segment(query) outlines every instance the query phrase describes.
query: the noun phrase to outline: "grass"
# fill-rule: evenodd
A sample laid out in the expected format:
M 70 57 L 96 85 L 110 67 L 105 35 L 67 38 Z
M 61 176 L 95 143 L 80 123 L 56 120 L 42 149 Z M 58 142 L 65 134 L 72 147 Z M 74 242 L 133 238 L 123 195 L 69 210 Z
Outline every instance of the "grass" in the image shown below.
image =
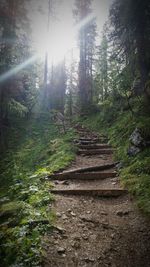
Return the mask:
M 67 134 L 61 134 L 58 130 L 55 125 L 52 124 L 48 117 L 45 117 L 37 120 L 35 119 L 28 121 L 24 124 L 18 121 L 11 130 L 11 134 L 9 140 L 9 148 L 4 158 L 0 160 L 1 175 L 0 179 L 1 189 L 0 193 L 1 197 L 0 220 L 1 218 L 1 231 L 0 235 L 1 243 L 1 252 L 3 256 L 1 260 L 2 267 L 12 266 L 11 267 L 41 266 L 42 252 L 42 235 L 48 231 L 50 231 L 55 218 L 55 217 L 48 205 L 55 199 L 50 193 L 51 184 L 47 177 L 54 172 L 64 168 L 68 166 L 74 158 L 75 152 L 72 145 L 72 141 L 75 135 L 73 129 L 69 130 Z
M 147 113 L 138 113 L 134 116 L 129 110 L 127 110 L 120 114 L 116 115 L 114 120 L 110 121 L 109 114 L 106 110 L 106 113 L 104 117 L 104 112 L 100 112 L 91 116 L 90 116 L 83 120 L 80 120 L 84 125 L 95 131 L 100 132 L 108 136 L 111 144 L 116 150 L 114 157 L 116 161 L 122 162 L 123 167 L 120 171 L 120 177 L 122 182 L 134 196 L 139 207 L 144 213 L 150 216 L 150 148 L 148 147 L 144 148 L 140 153 L 135 156 L 128 156 L 127 151 L 130 145 L 129 137 L 135 129 L 136 127 L 140 129 L 145 139 L 150 140 L 150 119 Z M 135 110 L 139 110 L 137 106 L 135 106 Z

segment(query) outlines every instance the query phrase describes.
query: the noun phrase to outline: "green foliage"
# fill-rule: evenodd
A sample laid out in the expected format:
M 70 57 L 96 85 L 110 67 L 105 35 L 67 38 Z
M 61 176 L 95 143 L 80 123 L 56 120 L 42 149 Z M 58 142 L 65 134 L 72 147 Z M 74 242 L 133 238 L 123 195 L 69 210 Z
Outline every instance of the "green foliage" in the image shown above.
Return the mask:
M 139 160 L 137 156 L 134 160 L 134 163 L 131 163 L 129 167 L 127 167 L 121 172 L 121 176 L 123 184 L 128 187 L 129 191 L 136 197 L 138 206 L 147 214 L 150 215 L 150 166 L 150 157 L 149 159 L 150 150 L 148 151 L 147 152 L 147 156 L 141 157 Z
M 67 166 L 74 158 L 74 152 L 71 143 L 75 135 L 72 129 L 65 135 L 60 134 L 57 129 L 52 123 L 49 118 L 44 115 L 40 118 L 24 122 L 15 120 L 9 138 L 13 140 L 9 142 L 10 148 L 0 161 L 1 173 L 0 181 L 1 187 L 1 207 L 0 211 L 1 227 L 0 239 L 2 244 L 1 249 L 3 257 L 1 261 L 3 267 L 7 266 L 33 266 L 37 267 L 41 265 L 42 252 L 41 247 L 42 235 L 48 231 L 50 231 L 55 217 L 49 207 L 50 202 L 54 200 L 54 198 L 50 193 L 51 184 L 47 177 L 52 173 Z
M 89 117 L 85 121 L 81 120 L 82 123 L 93 130 L 98 132 L 103 133 L 108 136 L 113 147 L 115 147 L 116 151 L 114 156 L 116 161 L 121 161 L 123 164 L 123 168 L 120 172 L 121 181 L 129 190 L 135 197 L 138 205 L 142 211 L 149 215 L 150 215 L 150 148 L 148 147 L 143 149 L 140 153 L 133 157 L 129 157 L 127 153 L 130 143 L 129 138 L 136 127 L 140 130 L 145 140 L 150 140 L 150 119 L 147 113 L 142 112 L 145 108 L 145 101 L 140 102 L 135 100 L 133 106 L 133 110 L 136 111 L 135 115 L 132 114 L 130 110 L 121 113 L 117 113 L 117 107 L 111 106 L 112 103 L 107 102 L 104 106 L 102 111 Z
M 1 75 L 0 84 L 0 105 L 1 109 L 0 114 L 0 148 L 5 150 L 7 146 L 7 132 L 9 131 L 9 127 L 13 122 L 11 117 L 27 117 L 31 116 L 31 112 L 34 106 L 37 102 L 38 91 L 37 88 L 37 79 L 38 75 L 37 68 L 37 64 L 34 64 L 31 60 L 30 64 L 27 64 L 27 60 L 34 58 L 31 49 L 31 45 L 29 36 L 31 36 L 31 31 L 29 23 L 28 14 L 28 8 L 25 0 L 17 0 L 15 1 L 0 1 L 0 9 L 3 13 L 0 19 L 0 33 L 1 37 L 0 50 L 0 77 Z M 9 14 L 11 9 L 11 15 L 6 15 Z
M 150 69 L 149 59 L 150 57 L 149 49 L 148 49 L 150 42 L 150 34 L 149 30 L 150 24 L 149 14 L 150 8 L 150 4 L 148 0 L 142 1 L 129 0 L 125 1 L 119 0 L 115 0 L 111 8 L 110 13 L 110 18 L 112 29 L 111 35 L 114 45 L 117 49 L 116 56 L 120 61 L 122 63 L 130 67 L 131 72 L 134 78 L 140 77 L 140 87 L 135 91 L 136 95 L 146 93 L 149 98 L 149 94 L 145 90 L 145 86 L 147 82 Z M 127 80 L 126 86 L 128 82 Z M 143 16 L 140 15 L 143 14 Z
M 13 99 L 9 99 L 11 100 L 8 102 L 8 112 L 15 115 L 20 115 L 22 117 L 28 113 L 28 110 L 25 106 L 18 102 Z

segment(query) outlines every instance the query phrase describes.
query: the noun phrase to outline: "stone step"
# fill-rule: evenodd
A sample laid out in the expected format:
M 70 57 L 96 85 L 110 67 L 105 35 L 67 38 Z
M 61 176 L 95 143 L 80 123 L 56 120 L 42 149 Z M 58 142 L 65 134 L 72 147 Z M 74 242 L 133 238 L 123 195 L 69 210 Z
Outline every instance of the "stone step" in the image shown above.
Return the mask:
M 51 176 L 50 175 L 50 179 L 61 180 L 65 180 L 69 179 L 74 180 L 95 180 L 108 178 L 112 178 L 117 176 L 117 172 L 95 172 L 79 173 L 75 173 L 69 172 L 67 173 L 68 172 L 64 173 L 55 174 Z
M 110 164 L 99 165 L 87 167 L 76 168 L 76 169 L 66 171 L 62 172 L 65 174 L 72 173 L 78 173 L 93 172 L 91 171 L 95 172 L 98 171 L 102 171 L 110 169 L 115 167 L 117 163 L 108 163 Z
M 56 194 L 73 195 L 88 195 L 92 196 L 107 197 L 118 197 L 126 194 L 127 192 L 128 194 L 128 191 L 123 189 L 90 189 L 86 188 L 88 189 L 55 189 L 51 190 L 51 193 Z
M 80 144 L 83 145 L 99 144 L 97 143 L 101 144 L 107 144 L 109 140 L 107 139 L 98 138 L 94 139 L 93 138 L 86 140 L 88 139 L 84 140 L 86 139 L 80 139 L 80 138 L 75 142 Z
M 80 150 L 82 149 L 78 150 L 77 154 L 80 155 L 96 155 L 109 154 L 113 154 L 114 153 L 114 149 L 93 149 L 89 150 L 88 148 L 88 150 L 84 149 Z
M 81 189 L 79 190 L 86 189 L 91 190 L 99 188 L 101 190 L 106 188 L 110 190 L 113 189 L 118 189 L 122 188 L 120 185 L 120 183 L 118 177 L 114 177 L 116 178 L 109 178 L 93 180 L 77 179 L 75 180 L 70 179 L 59 181 L 61 180 L 54 180 L 52 184 L 53 185 L 53 189 L 62 190 L 60 189 L 66 190 L 64 189 L 74 190 Z
M 84 140 L 77 140 L 76 143 L 80 145 L 93 145 L 99 143 L 96 141 L 91 141 L 93 140 L 88 141 Z
M 97 142 L 99 141 L 99 138 L 83 137 L 80 137 L 79 140 L 79 141 L 83 142 L 82 141 Z
M 80 129 L 75 131 L 79 134 L 89 135 L 87 134 L 92 135 L 94 136 L 96 134 L 92 133 L 89 129 L 89 132 L 86 128 L 86 130 L 82 129 Z
M 80 137 L 79 139 L 75 139 L 74 142 L 75 143 L 83 145 L 98 144 L 107 144 L 108 143 L 108 139 L 104 138 L 106 139 L 100 138 L 90 138 Z
M 93 150 L 98 149 L 109 149 L 112 147 L 110 145 L 106 144 L 89 144 L 81 145 L 83 144 L 80 145 L 79 143 L 78 147 L 81 149 L 85 149 L 87 150 L 90 149 L 92 150 L 95 149 Z

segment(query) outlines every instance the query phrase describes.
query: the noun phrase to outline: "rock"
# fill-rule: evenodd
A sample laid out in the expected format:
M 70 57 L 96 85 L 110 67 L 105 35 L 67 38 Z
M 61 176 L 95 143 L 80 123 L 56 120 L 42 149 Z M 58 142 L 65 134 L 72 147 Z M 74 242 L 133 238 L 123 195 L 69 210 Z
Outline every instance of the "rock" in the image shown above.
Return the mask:
M 61 254 L 65 253 L 66 249 L 62 247 L 58 247 L 57 250 L 58 253 Z
M 88 211 L 87 210 L 87 214 L 90 214 L 92 212 Z
M 63 213 L 62 219 L 65 220 L 69 218 L 64 214 Z
M 85 222 L 89 222 L 95 224 L 99 224 L 99 221 L 97 221 L 90 216 L 82 215 L 78 217 L 80 218 L 80 219 Z
M 116 185 L 118 183 L 116 182 L 112 182 L 112 185 Z
M 111 238 L 114 239 L 115 238 L 115 234 L 113 234 L 115 233 L 111 234 Z
M 95 260 L 96 259 L 87 257 L 83 259 L 86 263 L 95 262 Z
M 124 215 L 123 211 L 118 211 L 117 210 L 116 215 L 122 217 Z
M 63 234 L 62 239 L 68 239 L 68 235 Z
M 78 249 L 82 246 L 81 245 L 79 241 L 75 241 L 74 246 L 74 248 Z
M 99 256 L 98 256 L 97 260 L 101 260 L 104 259 L 104 255 L 103 254 Z
M 134 156 L 138 154 L 141 150 L 141 149 L 135 146 L 130 146 L 128 149 L 127 154 L 130 156 Z
M 70 184 L 69 181 L 65 180 L 67 181 L 63 181 L 62 184 L 63 185 L 69 185 Z
M 58 183 L 55 184 L 64 185 L 69 185 L 70 184 L 68 180 L 64 180 L 66 181 L 54 181 Z
M 107 229 L 111 228 L 111 227 L 108 222 L 102 222 L 102 225 L 103 229 Z
M 118 178 L 116 177 L 111 179 L 110 178 L 111 182 L 117 182 L 118 180 Z
M 80 242 L 81 241 L 81 237 L 79 236 L 74 236 L 74 240 Z
M 69 213 L 74 217 L 77 215 L 73 212 Z
M 83 234 L 82 237 L 84 240 L 88 240 L 90 238 L 85 234 Z
M 117 169 L 119 170 L 123 168 L 123 163 L 121 162 L 119 162 L 116 166 Z
M 73 241 L 71 245 L 72 245 L 72 247 L 76 248 L 74 249 L 79 249 L 81 246 L 80 241 L 81 243 L 81 238 L 79 236 L 75 236 Z
M 73 246 L 75 249 L 79 249 L 81 246 L 81 245 L 79 240 L 75 240 L 77 241 L 72 242 L 71 246 L 72 244 L 72 248 Z
M 117 252 L 118 250 L 118 248 L 114 246 L 113 246 L 111 247 L 110 248 L 110 252 Z M 111 259 L 111 256 L 109 256 L 109 259 Z
M 132 211 L 128 210 L 126 211 L 124 211 L 124 215 L 130 215 L 128 214 Z
M 103 211 L 99 214 L 104 215 L 108 215 L 108 213 L 104 211 Z
M 78 223 L 78 227 L 83 227 L 86 226 L 82 223 Z
M 144 147 L 147 145 L 148 145 L 146 141 L 146 139 L 145 141 L 141 133 L 140 129 L 136 128 L 131 135 L 129 139 L 132 145 L 129 148 L 127 152 L 127 153 L 129 156 L 133 156 L 139 153 L 143 148 Z
M 59 219 L 61 217 L 61 213 L 57 212 L 56 215 Z
M 54 244 L 57 245 L 60 243 L 56 240 L 55 242 L 54 240 Z
M 129 211 L 118 211 L 117 210 L 116 215 L 121 217 L 129 214 L 131 212 Z
M 80 215 L 82 216 L 79 216 L 79 220 L 80 219 L 83 221 L 87 221 L 88 219 L 88 217 L 84 215 Z
M 136 128 L 131 135 L 129 139 L 132 144 L 136 147 L 143 147 L 141 146 L 145 145 L 145 143 L 140 131 L 140 129 Z
M 67 231 L 66 230 L 58 226 L 55 226 L 54 229 L 61 234 L 63 234 Z
M 85 225 L 83 228 L 83 232 L 88 232 L 89 230 Z

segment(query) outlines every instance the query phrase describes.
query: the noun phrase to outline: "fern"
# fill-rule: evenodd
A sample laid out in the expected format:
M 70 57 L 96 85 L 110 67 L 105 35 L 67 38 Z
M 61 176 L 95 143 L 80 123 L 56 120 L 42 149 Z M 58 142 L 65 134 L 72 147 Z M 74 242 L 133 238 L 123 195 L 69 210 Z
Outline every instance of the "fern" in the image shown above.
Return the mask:
M 15 100 L 12 98 L 8 103 L 8 112 L 10 112 L 12 114 L 19 115 L 21 117 L 25 116 L 28 112 L 28 108 L 19 102 Z

